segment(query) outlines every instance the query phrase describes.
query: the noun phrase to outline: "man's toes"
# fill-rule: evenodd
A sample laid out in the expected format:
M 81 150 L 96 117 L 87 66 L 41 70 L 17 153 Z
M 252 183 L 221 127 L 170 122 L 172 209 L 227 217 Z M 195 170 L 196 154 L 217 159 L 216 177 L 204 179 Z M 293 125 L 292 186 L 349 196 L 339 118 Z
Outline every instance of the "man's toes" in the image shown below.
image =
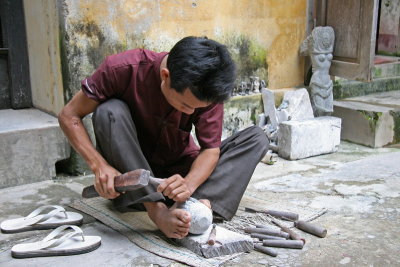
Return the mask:
M 178 232 L 174 232 L 172 233 L 171 233 L 167 235 L 165 235 L 169 238 L 176 238 L 181 239 L 181 234 Z
M 181 238 L 183 238 L 188 235 L 188 231 L 179 231 L 178 234 L 179 234 Z
M 187 233 L 189 231 L 189 227 L 177 227 L 177 230 L 180 232 L 186 233 L 185 232 Z
M 187 211 L 181 210 L 174 210 L 178 212 L 176 214 L 178 219 L 185 223 L 190 223 L 191 219 L 190 215 Z
M 181 221 L 183 220 L 177 219 L 176 224 L 179 228 L 180 227 L 189 228 L 190 226 L 190 222 L 186 222 L 188 223 Z

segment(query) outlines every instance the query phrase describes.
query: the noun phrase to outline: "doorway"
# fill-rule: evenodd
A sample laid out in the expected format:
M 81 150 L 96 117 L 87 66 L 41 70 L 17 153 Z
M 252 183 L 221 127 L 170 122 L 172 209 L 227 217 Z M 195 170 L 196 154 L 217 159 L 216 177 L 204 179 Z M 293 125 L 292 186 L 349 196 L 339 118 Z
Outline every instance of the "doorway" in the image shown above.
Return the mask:
M 400 0 L 380 0 L 379 4 L 378 19 L 376 42 L 375 59 L 374 61 L 375 65 L 391 63 L 400 63 Z
M 6 109 L 11 108 L 10 93 L 10 89 L 8 65 L 8 50 L 5 46 L 2 29 L 1 24 L 2 26 L 2 21 L 0 16 L 0 109 Z
M 0 109 L 6 109 L 11 108 L 16 109 L 32 107 L 32 102 L 30 80 L 28 54 L 23 4 L 23 0 L 0 0 Z

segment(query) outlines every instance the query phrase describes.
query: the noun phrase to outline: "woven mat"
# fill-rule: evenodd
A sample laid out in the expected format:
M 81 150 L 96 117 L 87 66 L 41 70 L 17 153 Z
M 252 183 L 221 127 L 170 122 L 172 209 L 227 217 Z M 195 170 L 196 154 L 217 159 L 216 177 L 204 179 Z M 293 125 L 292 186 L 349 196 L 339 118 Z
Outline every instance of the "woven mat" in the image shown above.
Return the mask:
M 174 260 L 191 266 L 208 267 L 218 266 L 230 259 L 240 255 L 238 254 L 207 259 L 197 255 L 191 251 L 174 243 L 163 235 L 149 218 L 145 212 L 132 212 L 122 213 L 112 210 L 111 201 L 97 197 L 97 198 L 77 200 L 69 206 L 90 215 L 97 219 L 106 225 L 121 233 L 138 246 L 146 250 L 162 257 Z
M 241 254 L 241 253 L 233 255 L 207 259 L 197 255 L 187 249 L 176 244 L 170 239 L 166 238 L 162 233 L 149 218 L 145 212 L 134 212 L 120 213 L 112 209 L 111 201 L 99 197 L 90 199 L 79 199 L 69 206 L 92 216 L 125 236 L 139 247 L 162 257 L 170 259 L 192 266 L 218 266 L 227 261 Z M 243 227 L 252 226 L 256 224 L 271 224 L 270 219 L 265 214 L 244 212 L 244 207 L 249 207 L 259 209 L 270 209 L 291 211 L 299 214 L 301 220 L 310 221 L 318 217 L 323 214 L 326 210 L 317 210 L 307 207 L 292 205 L 290 208 L 282 206 L 282 203 L 275 203 L 270 200 L 264 199 L 258 196 L 257 192 L 252 192 L 247 190 L 241 202 L 236 216 L 230 221 L 221 224 L 219 225 L 233 231 L 239 232 L 243 234 Z M 279 221 L 283 224 L 290 228 L 293 227 L 293 223 L 284 221 Z

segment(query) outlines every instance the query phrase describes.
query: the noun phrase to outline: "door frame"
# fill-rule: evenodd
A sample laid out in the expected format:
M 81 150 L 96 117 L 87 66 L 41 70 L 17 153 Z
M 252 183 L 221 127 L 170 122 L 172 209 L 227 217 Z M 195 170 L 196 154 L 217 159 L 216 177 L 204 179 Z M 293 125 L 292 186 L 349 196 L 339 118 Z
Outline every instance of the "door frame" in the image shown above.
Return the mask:
M 3 43 L 2 53 L 7 53 L 8 62 L 10 97 L 11 108 L 18 109 L 32 107 L 32 98 L 30 81 L 29 64 L 24 12 L 23 0 L 0 0 L 0 12 Z
M 367 82 L 372 81 L 372 70 L 374 67 L 374 63 L 376 39 L 377 22 L 378 8 L 379 0 L 362 0 L 363 5 L 361 17 L 361 23 L 362 27 L 361 31 L 365 32 L 369 32 L 370 37 L 365 34 L 361 34 L 358 46 L 363 48 L 357 52 L 359 52 L 358 58 L 360 62 L 354 62 L 343 60 L 334 56 L 330 72 L 331 76 L 336 76 L 352 80 L 355 80 Z M 308 7 L 307 12 L 308 16 L 307 33 L 310 34 L 314 27 L 321 26 L 328 26 L 326 20 L 328 1 L 335 1 L 333 0 L 308 0 Z M 308 61 L 306 64 L 305 81 L 310 78 L 311 65 Z

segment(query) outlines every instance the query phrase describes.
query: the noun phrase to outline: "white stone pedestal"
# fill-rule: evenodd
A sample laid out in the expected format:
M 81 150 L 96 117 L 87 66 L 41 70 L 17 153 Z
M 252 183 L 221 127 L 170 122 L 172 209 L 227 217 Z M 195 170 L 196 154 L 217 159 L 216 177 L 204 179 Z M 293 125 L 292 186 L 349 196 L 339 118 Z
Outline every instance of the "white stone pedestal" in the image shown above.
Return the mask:
M 287 121 L 280 123 L 279 128 L 278 140 L 279 148 L 278 153 L 280 157 L 291 160 L 301 159 L 322 154 L 332 153 L 337 151 L 340 143 L 341 123 L 341 118 L 326 116 L 324 117 L 320 117 L 297 121 Z

